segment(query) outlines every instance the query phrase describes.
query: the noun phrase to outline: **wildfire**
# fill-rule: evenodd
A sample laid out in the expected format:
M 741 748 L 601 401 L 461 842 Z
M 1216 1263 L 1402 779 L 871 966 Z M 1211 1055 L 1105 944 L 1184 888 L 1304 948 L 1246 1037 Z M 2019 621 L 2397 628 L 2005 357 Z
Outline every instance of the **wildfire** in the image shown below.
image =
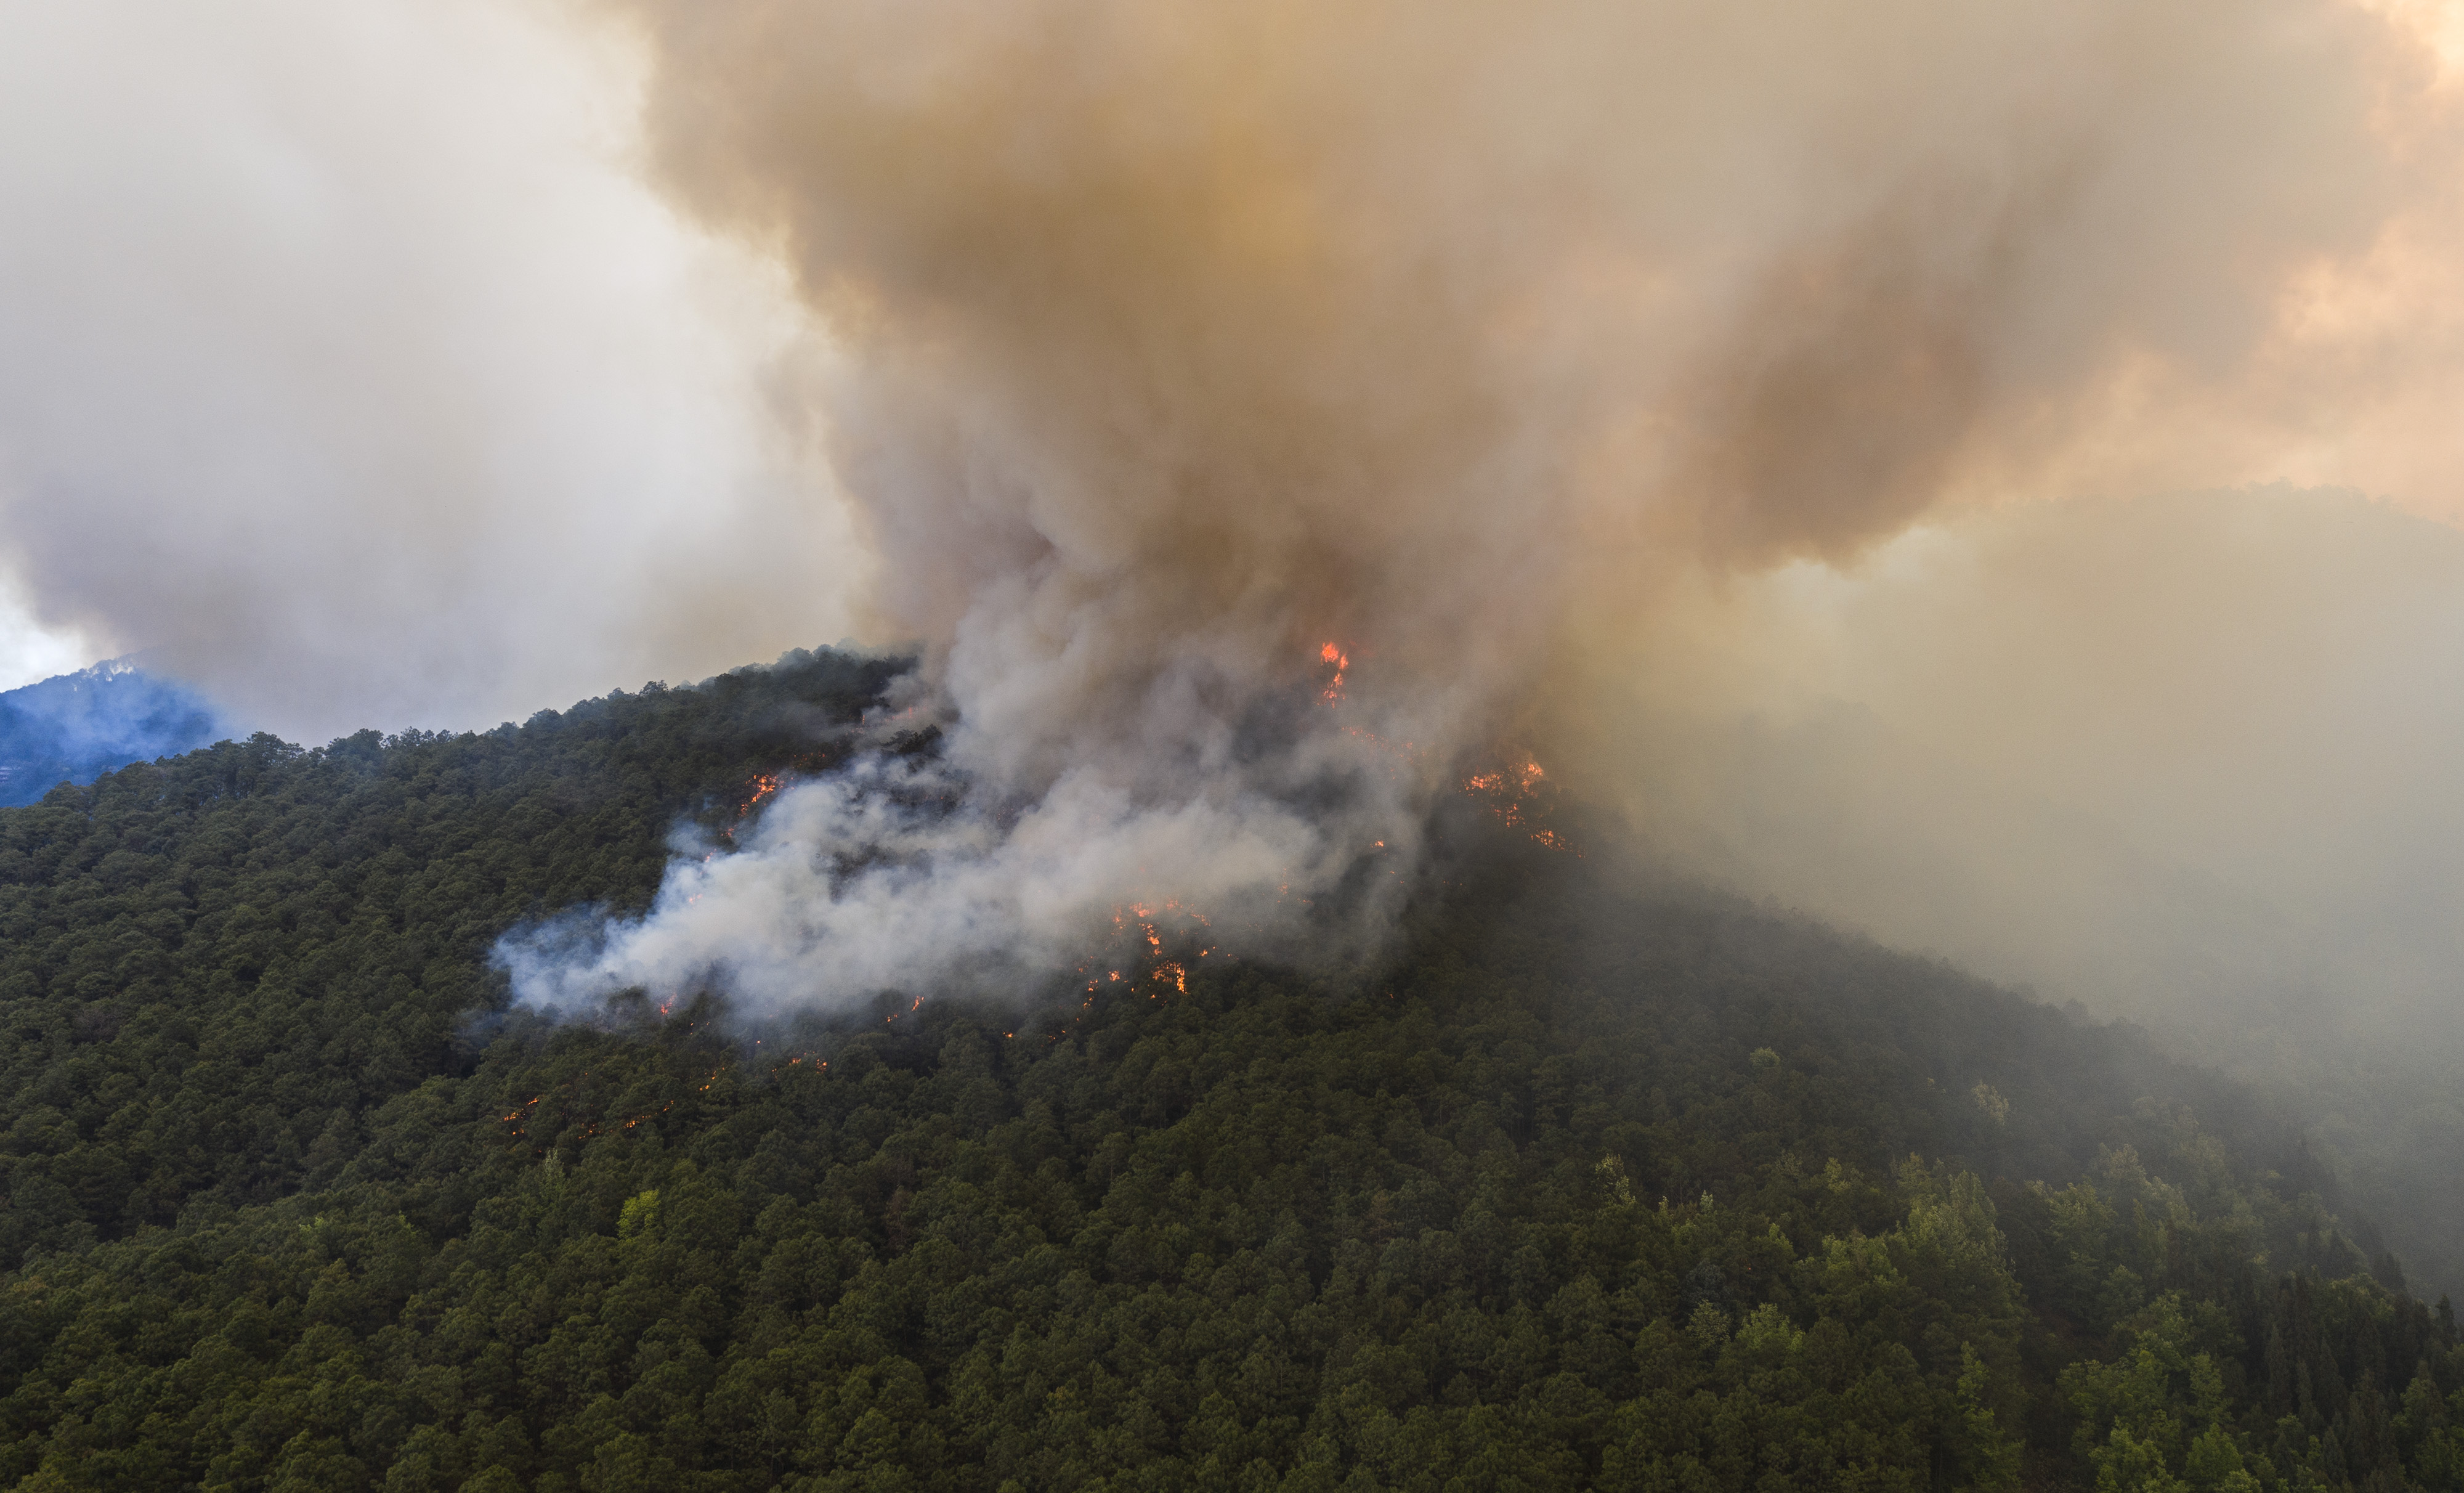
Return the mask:
M 777 794 L 784 786 L 786 775 L 782 772 L 758 775 L 746 787 L 744 799 L 736 812 L 736 819 L 739 824 L 753 813 L 766 799 Z M 737 826 L 731 825 L 721 829 L 720 833 L 723 837 L 733 841 Z M 815 758 L 815 762 L 825 762 L 826 758 Z
M 1160 999 L 1166 992 L 1188 993 L 1190 959 L 1202 959 L 1215 950 L 1209 946 L 1166 958 L 1166 925 L 1182 941 L 1191 941 L 1196 929 L 1211 929 L 1210 920 L 1174 899 L 1155 903 L 1131 902 L 1115 905 L 1111 920 L 1117 936 L 1131 944 L 1130 960 L 1116 967 L 1088 963 L 1078 966 L 1084 998 L 1078 1003 L 1081 1014 L 1045 1036 L 1047 1041 L 1060 1041 L 1077 1028 L 1107 988 L 1145 989 L 1150 999 Z
M 1426 755 L 1415 742 L 1391 740 L 1357 724 L 1344 724 L 1341 729 L 1372 749 L 1372 762 L 1391 776 L 1403 779 L 1417 775 Z M 1331 671 L 1321 692 L 1322 701 L 1331 707 L 1346 699 L 1346 682 L 1350 667 L 1349 653 L 1334 641 L 1323 643 L 1318 653 L 1322 664 Z
M 1528 761 L 1514 769 L 1477 774 L 1466 779 L 1465 791 L 1494 795 L 1502 793 L 1511 795 L 1517 799 L 1531 792 L 1546 777 L 1545 769 L 1535 761 Z
M 1528 830 L 1529 839 L 1547 848 L 1571 852 L 1572 846 L 1556 831 L 1532 824 L 1540 807 L 1531 802 L 1546 784 L 1547 772 L 1535 760 L 1527 758 L 1518 766 L 1478 773 L 1465 778 L 1463 791 L 1488 799 L 1491 812 L 1509 827 Z

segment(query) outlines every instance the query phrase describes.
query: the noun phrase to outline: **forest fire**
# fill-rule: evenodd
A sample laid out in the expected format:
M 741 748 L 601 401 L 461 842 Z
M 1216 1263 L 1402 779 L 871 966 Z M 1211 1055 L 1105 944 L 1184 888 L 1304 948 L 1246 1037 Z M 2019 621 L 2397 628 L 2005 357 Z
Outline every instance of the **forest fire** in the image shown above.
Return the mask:
M 1329 640 L 1320 649 L 1320 658 L 1323 663 L 1331 667 L 1332 673 L 1321 692 L 1321 699 L 1331 704 L 1344 699 L 1344 685 L 1349 664 L 1348 654 L 1334 642 Z
M 1133 902 L 1116 905 L 1111 918 L 1116 934 L 1132 944 L 1132 960 L 1115 969 L 1107 964 L 1098 974 L 1089 975 L 1089 965 L 1080 965 L 1078 972 L 1086 980 L 1080 1013 L 1092 1010 L 1095 996 L 1109 984 L 1146 989 L 1150 999 L 1160 999 L 1167 988 L 1175 994 L 1187 994 L 1191 962 L 1215 952 L 1213 947 L 1187 948 L 1204 936 L 1199 930 L 1212 931 L 1209 919 L 1172 898 L 1157 903 Z M 1168 937 L 1182 944 L 1184 951 L 1166 958 Z M 1076 1017 L 1060 1032 L 1048 1035 L 1054 1040 L 1075 1027 Z
M 1424 754 L 1415 742 L 1395 742 L 1359 724 L 1345 724 L 1340 726 L 1344 734 L 1372 747 L 1380 765 L 1390 773 L 1403 773 Z M 1331 707 L 1343 703 L 1347 697 L 1346 685 L 1351 665 L 1348 652 L 1333 641 L 1324 643 L 1318 653 L 1320 663 L 1331 671 L 1320 692 L 1321 701 Z
M 718 834 L 724 838 L 734 841 L 737 827 L 753 814 L 763 802 L 778 793 L 786 783 L 785 774 L 781 772 L 758 775 L 746 787 L 745 795 L 735 813 L 735 822 L 721 827 Z
M 713 0 L 475 7 L 374 0 L 338 8 L 37 6 L 0 25 L 33 139 L 5 144 L 9 601 L 29 638 L 154 641 L 264 732 L 66 785 L 0 820 L 0 1221 L 8 1482 L 26 1487 L 1353 1487 L 2463 1488 L 2464 1131 L 2453 1105 L 2464 818 L 2440 769 L 2464 747 L 2464 535 L 2453 533 L 2464 295 L 2464 0 L 1738 8 L 1693 5 L 804 4 Z M 2280 485 L 2368 492 L 2353 548 L 2255 549 Z M 557 681 L 716 668 L 792 629 L 870 638 L 532 714 Z M 314 740 L 376 720 L 485 723 L 528 724 Z M 2213 530 L 2156 494 L 2230 503 Z
M 1490 811 L 1509 827 L 1526 830 L 1530 840 L 1547 848 L 1572 852 L 1572 847 L 1561 834 L 1539 823 L 1547 809 L 1542 795 L 1551 788 L 1546 771 L 1537 761 L 1527 756 L 1516 766 L 1474 773 L 1463 780 L 1463 792 L 1486 800 Z
M 1466 779 L 1464 786 L 1466 791 L 1495 796 L 1506 795 L 1511 800 L 1506 811 L 1508 824 L 1520 822 L 1513 815 L 1518 809 L 1522 798 L 1529 793 L 1546 779 L 1546 773 L 1537 761 L 1527 761 L 1517 768 L 1477 774 Z

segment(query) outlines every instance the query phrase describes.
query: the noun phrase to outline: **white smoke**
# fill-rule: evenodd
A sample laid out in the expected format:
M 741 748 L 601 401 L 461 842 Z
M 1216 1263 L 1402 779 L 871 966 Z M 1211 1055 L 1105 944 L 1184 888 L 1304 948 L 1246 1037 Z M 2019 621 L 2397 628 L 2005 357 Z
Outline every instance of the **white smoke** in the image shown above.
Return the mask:
M 1144 803 L 1112 776 L 1093 768 L 1067 769 L 1032 800 L 1008 806 L 948 766 L 876 752 L 825 777 L 785 788 L 735 844 L 688 836 L 647 918 L 619 920 L 583 912 L 515 933 L 496 951 L 523 1001 L 549 1010 L 589 1012 L 614 992 L 638 988 L 665 997 L 704 989 L 729 992 L 741 1014 L 847 1008 L 884 992 L 1029 992 L 1045 974 L 1087 953 L 1105 922 L 1134 906 L 1147 918 L 1173 902 L 1216 944 L 1254 948 L 1288 931 L 1289 914 L 1309 900 L 1289 890 L 1331 885 L 1363 849 L 1331 823 L 1223 774 L 1186 796 Z M 1321 785 L 1353 790 L 1343 806 L 1356 836 L 1376 823 L 1411 830 L 1399 804 L 1359 802 L 1357 789 L 1394 779 L 1375 770 Z

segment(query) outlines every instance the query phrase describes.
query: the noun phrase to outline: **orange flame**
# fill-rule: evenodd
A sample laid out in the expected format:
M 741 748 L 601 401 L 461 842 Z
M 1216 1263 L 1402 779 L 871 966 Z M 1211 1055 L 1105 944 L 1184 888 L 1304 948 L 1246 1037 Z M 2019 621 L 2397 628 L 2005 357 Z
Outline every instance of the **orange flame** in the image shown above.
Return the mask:
M 1172 922 L 1177 934 L 1186 935 L 1195 927 L 1211 927 L 1209 920 L 1173 898 L 1155 903 L 1136 902 L 1115 905 L 1111 919 L 1117 935 L 1145 946 L 1134 953 L 1140 968 L 1102 970 L 1104 978 L 1089 978 L 1086 988 L 1089 997 L 1081 1006 L 1091 1009 L 1094 997 L 1107 984 L 1148 985 L 1150 999 L 1160 999 L 1166 984 L 1177 993 L 1188 993 L 1188 955 L 1165 958 L 1164 924 Z M 1197 949 L 1195 957 L 1203 958 L 1212 948 Z M 1089 967 L 1081 965 L 1080 974 L 1087 975 Z
M 1527 758 L 1516 767 L 1472 774 L 1463 783 L 1464 791 L 1491 799 L 1490 811 L 1510 827 L 1527 828 L 1531 808 L 1527 801 L 1546 782 L 1547 772 L 1536 760 Z M 1554 830 L 1529 827 L 1529 838 L 1547 848 L 1572 852 L 1572 845 Z
M 764 774 L 756 777 L 747 787 L 747 796 L 737 812 L 737 819 L 739 823 L 751 814 L 764 800 L 780 791 L 783 785 L 783 774 Z M 721 828 L 721 836 L 733 841 L 736 831 L 734 825 Z

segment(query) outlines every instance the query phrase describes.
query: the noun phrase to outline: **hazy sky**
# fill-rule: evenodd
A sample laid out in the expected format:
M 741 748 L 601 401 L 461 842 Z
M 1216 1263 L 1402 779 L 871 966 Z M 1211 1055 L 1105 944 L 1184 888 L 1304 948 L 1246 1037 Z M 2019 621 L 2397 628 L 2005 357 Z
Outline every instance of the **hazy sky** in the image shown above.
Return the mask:
M 777 417 L 798 380 L 825 374 L 807 322 L 757 256 L 684 227 L 632 170 L 638 66 L 558 8 L 520 2 L 106 0 L 95 5 L 0 4 L 0 685 L 135 649 L 209 686 L 241 722 L 314 742 L 364 725 L 481 725 L 653 677 L 689 678 L 843 634 L 860 559 L 805 433 Z

